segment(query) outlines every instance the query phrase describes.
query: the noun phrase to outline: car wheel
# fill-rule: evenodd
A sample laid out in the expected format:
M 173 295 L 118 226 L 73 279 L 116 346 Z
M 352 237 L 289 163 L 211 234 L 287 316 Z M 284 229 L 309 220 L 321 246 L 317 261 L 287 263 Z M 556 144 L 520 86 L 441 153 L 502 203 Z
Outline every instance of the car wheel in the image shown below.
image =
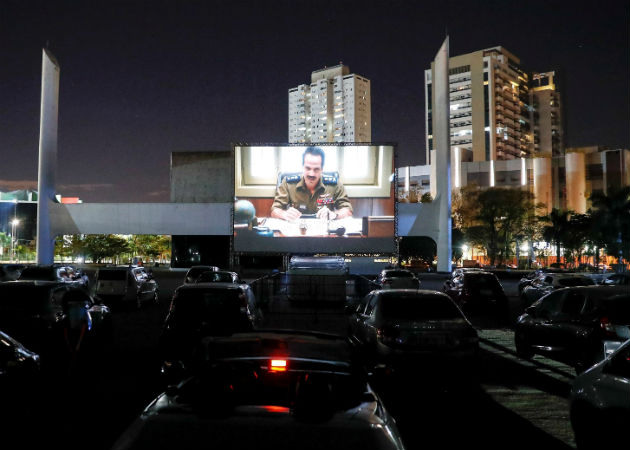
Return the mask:
M 531 348 L 527 345 L 525 337 L 523 331 L 516 331 L 515 336 L 515 340 L 516 354 L 521 358 L 526 359 L 530 359 L 535 355 Z

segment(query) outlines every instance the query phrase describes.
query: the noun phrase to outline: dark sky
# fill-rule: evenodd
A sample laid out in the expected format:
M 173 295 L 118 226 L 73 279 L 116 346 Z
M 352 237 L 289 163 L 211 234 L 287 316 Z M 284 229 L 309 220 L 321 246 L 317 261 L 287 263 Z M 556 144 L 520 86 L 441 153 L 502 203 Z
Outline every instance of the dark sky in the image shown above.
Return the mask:
M 562 72 L 568 146 L 601 145 L 630 148 L 629 7 L 628 0 L 587 2 L 563 1 L 404 1 L 400 0 L 224 1 L 56 1 L 0 0 L 0 190 L 36 187 L 42 50 L 46 43 L 61 65 L 58 155 L 58 189 L 64 196 L 79 196 L 86 202 L 169 201 L 169 164 L 171 151 L 228 150 L 234 142 L 278 143 L 288 141 L 288 89 L 310 81 L 311 71 L 344 62 L 352 71 L 372 80 L 372 141 L 398 143 L 398 165 L 424 164 L 424 98 L 423 75 L 449 30 L 451 56 L 500 45 L 517 55 L 527 71 L 558 70 Z

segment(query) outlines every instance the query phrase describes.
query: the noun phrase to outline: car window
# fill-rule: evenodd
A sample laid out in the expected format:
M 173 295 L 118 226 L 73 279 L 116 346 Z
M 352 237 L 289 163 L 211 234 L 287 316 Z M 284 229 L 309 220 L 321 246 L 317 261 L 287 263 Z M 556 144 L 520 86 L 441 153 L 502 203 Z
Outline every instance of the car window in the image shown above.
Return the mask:
M 377 302 L 378 296 L 374 295 L 370 300 L 367 306 L 365 311 L 365 315 L 371 315 L 374 310 L 375 306 Z
M 544 317 L 550 317 L 559 313 L 562 303 L 562 299 L 564 296 L 564 291 L 556 291 L 543 298 L 537 308 L 537 315 Z
M 363 297 L 357 307 L 356 312 L 360 314 L 364 314 L 367 305 L 373 296 L 374 295 L 368 295 L 364 297 Z
M 404 277 L 413 277 L 413 274 L 409 272 L 405 271 L 389 271 L 385 273 L 385 277 L 391 278 L 392 277 L 399 277 L 397 278 Z
M 474 274 L 475 275 L 470 274 L 465 278 L 464 282 L 467 288 L 471 290 L 473 293 L 488 294 L 499 292 L 503 289 L 495 276 L 490 274 L 486 275 Z
M 562 307 L 561 309 L 562 313 L 571 316 L 575 316 L 579 315 L 582 311 L 586 301 L 586 297 L 583 293 L 571 291 L 566 294 L 562 303 Z
M 20 280 L 38 280 L 53 281 L 57 281 L 56 274 L 56 270 L 52 269 L 49 267 L 26 267 L 22 272 L 19 277 Z

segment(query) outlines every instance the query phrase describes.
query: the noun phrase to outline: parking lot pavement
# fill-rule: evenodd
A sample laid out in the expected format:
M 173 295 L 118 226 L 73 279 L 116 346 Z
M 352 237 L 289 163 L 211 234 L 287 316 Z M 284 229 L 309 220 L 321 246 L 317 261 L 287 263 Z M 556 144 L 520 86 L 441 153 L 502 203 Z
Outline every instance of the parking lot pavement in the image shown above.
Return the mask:
M 547 433 L 568 446 L 575 448 L 574 434 L 569 421 L 569 413 L 568 396 L 575 373 L 574 368 L 538 355 L 529 360 L 525 360 L 516 356 L 513 331 L 502 329 L 485 329 L 480 331 L 481 348 L 484 352 L 484 358 L 494 360 L 488 366 L 501 375 L 497 376 L 487 373 L 481 376 L 483 390 L 497 403 L 528 421 L 535 427 Z M 507 370 L 496 370 L 503 367 Z

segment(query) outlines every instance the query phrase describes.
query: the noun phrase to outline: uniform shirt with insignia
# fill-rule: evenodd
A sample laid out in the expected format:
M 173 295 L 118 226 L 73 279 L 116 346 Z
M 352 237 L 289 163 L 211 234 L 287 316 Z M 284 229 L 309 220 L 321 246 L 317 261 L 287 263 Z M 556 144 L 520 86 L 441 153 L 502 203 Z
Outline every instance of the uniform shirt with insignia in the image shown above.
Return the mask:
M 332 210 L 338 210 L 344 208 L 349 208 L 352 212 L 352 207 L 343 184 L 337 182 L 336 178 L 325 176 L 321 178 L 312 196 L 304 181 L 304 176 L 285 177 L 277 189 L 273 204 L 271 209 L 277 208 L 285 210 L 292 206 L 303 214 L 315 214 L 320 209 L 327 206 Z

